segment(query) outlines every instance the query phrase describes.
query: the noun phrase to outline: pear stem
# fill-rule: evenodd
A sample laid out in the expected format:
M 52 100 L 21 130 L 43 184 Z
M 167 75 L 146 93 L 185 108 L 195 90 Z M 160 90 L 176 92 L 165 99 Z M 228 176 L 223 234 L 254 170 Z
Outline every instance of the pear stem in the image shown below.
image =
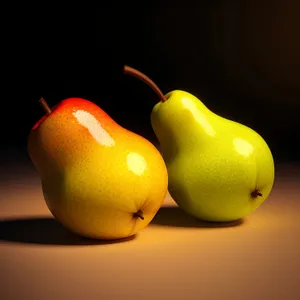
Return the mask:
M 41 105 L 45 111 L 47 115 L 50 115 L 52 111 L 43 97 L 41 97 L 39 101 Z
M 259 196 L 261 196 L 259 197 L 263 196 L 261 192 L 257 189 L 255 189 L 251 194 L 252 197 L 255 198 Z
M 158 95 L 162 102 L 164 102 L 167 100 L 162 92 L 158 86 L 147 76 L 141 72 L 129 66 L 125 65 L 123 70 L 124 74 L 127 74 L 137 78 L 145 83 L 150 87 L 151 87 L 154 92 Z
M 140 218 L 140 219 L 144 220 L 143 212 L 140 210 L 139 210 L 135 213 L 134 214 L 135 219 L 136 218 Z

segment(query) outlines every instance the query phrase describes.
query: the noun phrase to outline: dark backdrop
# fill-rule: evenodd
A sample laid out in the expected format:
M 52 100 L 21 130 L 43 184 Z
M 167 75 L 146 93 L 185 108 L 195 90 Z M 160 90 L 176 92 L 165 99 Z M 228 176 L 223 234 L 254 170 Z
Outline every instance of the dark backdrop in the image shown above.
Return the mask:
M 43 6 L 19 6 L 6 10 L 2 39 L 2 46 L 1 147 L 25 149 L 27 137 L 31 127 L 43 113 L 38 103 L 39 96 L 43 96 L 51 106 L 65 98 L 75 96 L 84 97 L 95 102 L 123 126 L 154 141 L 155 137 L 150 124 L 151 109 L 158 100 L 152 90 L 136 79 L 127 77 L 120 72 L 124 63 L 142 71 L 152 78 L 165 93 L 173 89 L 183 89 L 196 95 L 214 112 L 247 125 L 259 132 L 268 142 L 277 160 L 299 160 L 300 102 L 300 61 L 299 22 L 300 4 L 299 0 L 254 0 L 168 1 L 136 2 L 117 1 L 92 7 L 51 6 L 43 2 Z

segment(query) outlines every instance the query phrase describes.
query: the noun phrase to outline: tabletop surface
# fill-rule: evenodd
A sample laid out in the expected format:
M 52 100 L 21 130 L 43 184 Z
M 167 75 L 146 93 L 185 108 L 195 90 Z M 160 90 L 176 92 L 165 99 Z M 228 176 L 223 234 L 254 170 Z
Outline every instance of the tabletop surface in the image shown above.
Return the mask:
M 42 196 L 40 182 L 36 172 L 30 167 L 15 167 L 0 174 L 0 299 L 42 299 L 46 300 L 73 299 L 199 299 L 282 299 L 293 300 L 300 299 L 300 165 L 282 165 L 277 167 L 275 185 L 269 198 L 258 210 L 242 221 L 223 227 L 216 226 L 195 220 L 182 212 L 168 195 L 162 207 L 150 225 L 134 238 L 120 243 L 101 243 L 79 238 L 68 232 L 53 219 L 46 206 Z

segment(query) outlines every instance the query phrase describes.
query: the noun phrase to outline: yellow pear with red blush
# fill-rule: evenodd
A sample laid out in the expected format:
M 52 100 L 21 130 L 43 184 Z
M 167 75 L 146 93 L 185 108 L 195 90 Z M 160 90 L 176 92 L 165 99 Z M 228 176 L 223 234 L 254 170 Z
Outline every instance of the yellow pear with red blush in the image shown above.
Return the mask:
M 110 116 L 94 103 L 85 99 L 77 98 L 69 98 L 62 101 L 51 110 L 43 98 L 41 101 L 46 113 L 31 129 L 28 140 L 28 149 L 29 155 L 39 174 L 44 198 L 51 213 L 60 223 L 70 230 L 84 237 L 99 239 L 120 239 L 132 236 L 144 229 L 152 220 L 166 197 L 168 181 L 167 170 L 162 156 L 153 144 L 143 137 L 130 131 L 116 123 Z

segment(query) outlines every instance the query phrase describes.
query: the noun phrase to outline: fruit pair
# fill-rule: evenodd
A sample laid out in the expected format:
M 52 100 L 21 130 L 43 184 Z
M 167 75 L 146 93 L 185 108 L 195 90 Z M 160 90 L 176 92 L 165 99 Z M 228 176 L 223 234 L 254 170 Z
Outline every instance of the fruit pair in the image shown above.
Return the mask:
M 161 154 L 148 140 L 120 126 L 95 104 L 84 99 L 72 98 L 64 100 L 51 110 L 44 100 L 41 101 L 46 113 L 31 130 L 28 142 L 28 150 L 32 161 L 40 175 L 43 193 L 47 206 L 55 218 L 72 231 L 89 238 L 114 239 L 123 238 L 136 234 L 150 223 L 164 201 L 168 188 L 171 195 L 181 208 L 191 215 L 202 220 L 222 222 L 240 219 L 252 213 L 270 194 L 274 179 L 274 162 L 268 146 L 262 137 L 248 127 L 223 118 L 213 113 L 198 99 L 189 93 L 181 91 L 173 91 L 164 96 L 157 86 L 148 77 L 136 70 L 125 66 L 125 73 L 135 76 L 149 84 L 162 100 L 154 106 L 151 116 L 152 126 L 161 146 Z

